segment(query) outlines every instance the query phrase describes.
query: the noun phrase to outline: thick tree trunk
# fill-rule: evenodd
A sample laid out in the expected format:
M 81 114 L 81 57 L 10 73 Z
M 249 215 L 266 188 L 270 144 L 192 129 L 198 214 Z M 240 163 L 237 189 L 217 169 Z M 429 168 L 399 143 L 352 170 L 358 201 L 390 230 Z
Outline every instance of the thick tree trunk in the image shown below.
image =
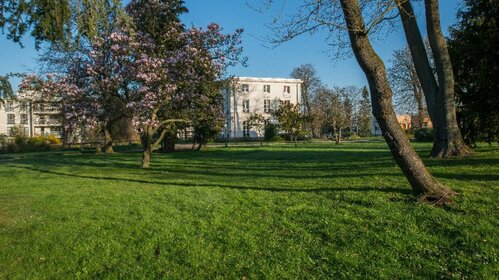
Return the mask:
M 107 153 L 112 153 L 114 152 L 113 147 L 113 143 L 111 131 L 111 126 L 110 124 L 106 124 L 104 127 L 104 152 Z
M 428 110 L 429 117 L 434 125 L 439 122 L 435 119 L 436 97 L 438 94 L 438 85 L 435 79 L 428 55 L 426 52 L 425 44 L 422 38 L 412 6 L 409 0 L 396 0 L 403 25 L 407 41 L 411 54 L 416 72 L 424 94 Z
M 437 96 L 437 118 L 440 123 L 435 128 L 435 139 L 431 154 L 432 157 L 468 156 L 472 153 L 471 149 L 465 145 L 457 123 L 456 113 L 453 70 L 445 39 L 441 30 L 438 0 L 425 0 L 426 21 L 427 25 L 428 37 L 433 55 L 438 77 L 439 93 Z
M 414 193 L 420 201 L 431 201 L 437 203 L 451 203 L 449 196 L 455 194 L 452 190 L 435 180 L 426 168 L 422 161 L 412 147 L 409 141 L 399 126 L 392 104 L 392 91 L 389 86 L 386 74 L 386 69 L 382 61 L 375 52 L 370 43 L 359 5 L 358 0 L 340 0 L 345 18 L 353 51 L 358 62 L 365 73 L 370 87 L 373 113 L 379 125 L 390 150 L 396 162 L 399 166 L 409 182 Z
M 152 151 L 152 140 L 153 132 L 152 128 L 148 127 L 147 127 L 144 132 L 142 138 L 143 151 L 142 164 L 142 168 L 149 168 Z

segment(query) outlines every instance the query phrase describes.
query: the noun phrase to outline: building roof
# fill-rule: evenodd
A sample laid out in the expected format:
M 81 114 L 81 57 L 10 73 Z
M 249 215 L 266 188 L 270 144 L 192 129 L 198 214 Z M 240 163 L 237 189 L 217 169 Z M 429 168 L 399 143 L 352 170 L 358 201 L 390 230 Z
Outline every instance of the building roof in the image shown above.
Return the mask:
M 303 82 L 299 79 L 281 78 L 276 78 L 258 77 L 235 77 L 241 82 L 265 82 L 284 83 L 297 83 L 301 84 Z

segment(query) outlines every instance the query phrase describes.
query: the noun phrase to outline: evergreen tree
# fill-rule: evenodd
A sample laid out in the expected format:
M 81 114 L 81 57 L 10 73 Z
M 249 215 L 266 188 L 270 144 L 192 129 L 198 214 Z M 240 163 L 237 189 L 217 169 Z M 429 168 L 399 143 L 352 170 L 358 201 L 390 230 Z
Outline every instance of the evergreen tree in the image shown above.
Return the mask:
M 459 23 L 451 28 L 451 38 L 449 42 L 449 48 L 452 59 L 453 67 L 456 78 L 456 92 L 459 106 L 458 116 L 460 120 L 460 124 L 466 142 L 471 144 L 480 140 L 491 142 L 499 139 L 499 83 L 497 77 L 499 77 L 499 53 L 497 49 L 499 45 L 499 22 L 498 18 L 499 12 L 499 0 L 465 0 L 463 9 L 458 13 Z
M 367 87 L 363 87 L 362 92 L 362 98 L 360 102 L 359 115 L 359 135 L 364 137 L 371 136 L 371 106 L 369 97 L 369 93 Z

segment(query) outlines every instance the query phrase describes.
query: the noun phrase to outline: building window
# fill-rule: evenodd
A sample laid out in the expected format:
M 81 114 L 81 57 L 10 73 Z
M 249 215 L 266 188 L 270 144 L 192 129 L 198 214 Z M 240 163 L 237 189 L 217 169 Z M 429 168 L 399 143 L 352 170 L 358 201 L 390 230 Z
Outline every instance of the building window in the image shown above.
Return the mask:
M 20 123 L 22 124 L 26 124 L 28 123 L 28 119 L 27 114 L 20 114 Z
M 264 93 L 270 93 L 270 85 L 264 85 L 263 88 Z
M 264 112 L 266 113 L 270 113 L 271 111 L 271 100 L 269 99 L 265 99 L 264 102 Z
M 6 107 L 5 108 L 7 112 L 11 112 L 14 111 L 14 105 L 13 101 L 9 101 L 6 103 Z
M 37 124 L 46 124 L 46 121 L 45 116 L 40 116 L 38 120 Z
M 288 93 L 289 95 L 290 91 L 290 86 L 284 86 L 284 93 Z
M 247 99 L 245 100 L 243 100 L 243 112 L 247 112 L 251 111 L 249 109 L 249 100 Z
M 7 114 L 7 124 L 15 124 L 15 114 Z
M 290 100 L 285 100 L 283 101 L 286 106 L 290 106 L 291 105 Z
M 241 91 L 244 93 L 248 93 L 249 91 L 249 85 L 247 84 L 242 84 L 241 87 Z
M 250 129 L 248 121 L 243 121 L 243 137 L 247 138 L 248 136 L 249 138 L 250 132 L 249 134 Z

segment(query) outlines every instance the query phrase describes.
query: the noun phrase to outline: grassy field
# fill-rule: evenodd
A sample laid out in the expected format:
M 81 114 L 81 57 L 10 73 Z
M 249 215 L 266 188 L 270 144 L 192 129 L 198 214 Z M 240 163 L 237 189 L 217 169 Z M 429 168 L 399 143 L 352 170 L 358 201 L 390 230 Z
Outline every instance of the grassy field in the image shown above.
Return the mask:
M 98 156 L 91 153 L 64 152 L 0 155 L 0 279 L 244 279 L 499 279 L 499 148 L 481 145 L 472 159 L 425 160 L 434 176 L 460 193 L 454 206 L 439 208 L 415 203 L 408 184 L 393 161 L 384 143 L 351 143 L 341 145 L 327 144 L 301 144 L 298 149 L 284 144 L 264 147 L 211 148 L 200 152 L 181 152 L 170 154 L 154 154 L 151 170 L 140 170 L 140 153 L 120 153 Z M 430 148 L 429 144 L 417 144 L 416 148 L 426 158 Z

